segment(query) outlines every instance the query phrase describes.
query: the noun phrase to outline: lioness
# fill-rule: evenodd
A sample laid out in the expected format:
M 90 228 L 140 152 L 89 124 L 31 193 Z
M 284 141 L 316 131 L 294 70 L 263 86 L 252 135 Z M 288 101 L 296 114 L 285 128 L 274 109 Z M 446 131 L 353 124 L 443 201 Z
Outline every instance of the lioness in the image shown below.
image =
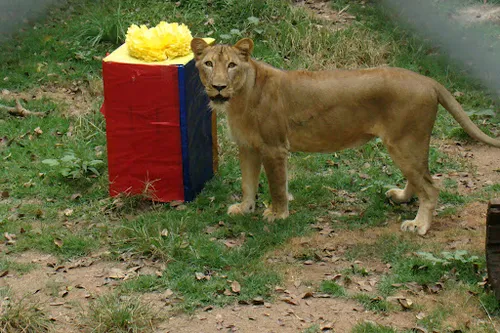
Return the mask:
M 263 213 L 264 218 L 270 221 L 288 217 L 287 160 L 290 151 L 317 152 L 332 152 L 361 145 L 376 137 L 380 138 L 407 180 L 405 189 L 391 189 L 386 194 L 392 201 L 397 203 L 408 202 L 416 193 L 420 203 L 416 219 L 402 222 L 402 231 L 412 231 L 424 235 L 430 227 L 438 196 L 438 190 L 433 183 L 428 167 L 429 142 L 439 103 L 443 105 L 471 137 L 487 144 L 500 148 L 500 140 L 492 139 L 481 131 L 469 118 L 455 99 L 443 86 L 432 79 L 404 69 L 394 68 L 379 68 L 356 70 L 310 71 L 284 71 L 252 59 L 253 41 L 247 38 L 242 39 L 233 46 L 223 45 L 211 46 L 201 39 L 193 38 L 191 45 L 201 80 L 211 101 L 210 105 L 214 110 L 227 112 L 227 119 L 231 135 L 239 148 L 239 157 L 242 176 L 243 201 L 229 207 L 228 214 L 242 214 L 254 211 L 260 171 L 262 164 L 269 182 L 272 204 Z

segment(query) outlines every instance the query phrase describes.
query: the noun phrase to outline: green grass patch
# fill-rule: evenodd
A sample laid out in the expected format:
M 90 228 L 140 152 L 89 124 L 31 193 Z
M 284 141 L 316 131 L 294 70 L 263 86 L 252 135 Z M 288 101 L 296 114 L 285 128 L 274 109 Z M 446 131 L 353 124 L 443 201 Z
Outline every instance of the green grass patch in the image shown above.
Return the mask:
M 35 268 L 36 266 L 35 264 L 27 263 L 21 263 L 14 261 L 10 259 L 4 255 L 0 256 L 0 272 L 8 271 L 15 272 L 20 274 L 24 274 L 29 272 Z
M 98 333 L 106 333 L 110 332 L 117 333 L 130 333 L 153 332 L 154 326 L 153 326 L 156 316 L 149 307 L 141 303 L 140 298 L 129 296 L 121 296 L 117 294 L 108 294 L 100 297 L 91 303 L 87 313 L 83 314 L 82 321 L 87 331 Z
M 398 331 L 390 327 L 385 326 L 374 323 L 369 322 L 365 322 L 363 323 L 359 323 L 355 325 L 351 331 L 351 333 L 398 333 Z
M 307 328 L 300 333 L 317 333 L 321 332 L 320 326 L 316 324 L 314 325 L 313 325 Z
M 40 308 L 40 304 L 32 302 L 32 301 L 25 298 L 21 299 L 16 299 L 6 298 L 1 301 L 2 303 L 0 307 L 0 331 L 5 332 L 16 332 L 39 333 L 50 332 L 52 325 L 49 319 Z
M 364 306 L 366 310 L 371 311 L 378 312 L 382 312 L 384 313 L 390 311 L 392 308 L 391 304 L 385 300 L 381 297 L 375 297 L 371 295 L 363 293 L 355 294 L 352 298 L 360 303 Z
M 335 297 L 344 297 L 348 294 L 347 293 L 344 287 L 340 285 L 333 281 L 322 281 L 320 288 L 321 292 L 329 294 Z

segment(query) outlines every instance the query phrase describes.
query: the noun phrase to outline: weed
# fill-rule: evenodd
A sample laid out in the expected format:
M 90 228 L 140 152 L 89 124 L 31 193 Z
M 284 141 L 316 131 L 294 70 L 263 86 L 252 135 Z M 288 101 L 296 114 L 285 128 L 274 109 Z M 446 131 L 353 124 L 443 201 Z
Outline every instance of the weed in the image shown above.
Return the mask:
M 153 332 L 153 323 L 156 317 L 150 308 L 143 304 L 139 298 L 130 296 L 121 296 L 117 294 L 109 294 L 98 298 L 89 305 L 88 313 L 84 314 L 83 322 L 88 332 L 97 333 L 132 333 Z
M 64 156 L 58 159 L 46 159 L 41 162 L 57 169 L 60 174 L 65 178 L 78 179 L 85 177 L 86 178 L 90 175 L 99 176 L 100 174 L 96 167 L 105 163 L 101 160 L 93 160 L 87 161 L 75 156 L 74 152 L 70 150 L 70 151 L 65 152 Z

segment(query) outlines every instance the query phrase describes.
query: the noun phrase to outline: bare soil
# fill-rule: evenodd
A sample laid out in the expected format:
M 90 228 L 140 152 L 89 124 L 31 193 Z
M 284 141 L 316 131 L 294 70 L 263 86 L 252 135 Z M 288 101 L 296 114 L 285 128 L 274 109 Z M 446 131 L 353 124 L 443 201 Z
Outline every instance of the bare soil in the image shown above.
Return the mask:
M 500 24 L 500 6 L 491 4 L 482 4 L 478 5 L 468 6 L 460 10 L 452 17 L 465 23 L 479 23 L 488 22 L 498 24 Z
M 295 0 L 295 5 L 300 7 L 304 7 L 310 14 L 319 19 L 329 28 L 334 31 L 343 29 L 349 25 L 356 17 L 348 13 L 347 10 L 350 6 L 347 6 L 339 11 L 334 10 L 331 6 L 331 2 L 327 0 Z
M 92 109 L 93 104 L 100 101 L 103 94 L 102 80 L 97 80 L 87 81 L 89 82 L 73 82 L 67 87 L 56 87 L 50 86 L 42 87 L 21 92 L 13 92 L 5 89 L 0 92 L 0 98 L 7 100 L 13 100 L 20 99 L 21 101 L 40 100 L 44 98 L 47 98 L 55 102 L 62 107 L 61 111 L 64 115 L 76 117 L 82 115 L 90 113 Z M 29 110 L 35 112 L 38 110 Z

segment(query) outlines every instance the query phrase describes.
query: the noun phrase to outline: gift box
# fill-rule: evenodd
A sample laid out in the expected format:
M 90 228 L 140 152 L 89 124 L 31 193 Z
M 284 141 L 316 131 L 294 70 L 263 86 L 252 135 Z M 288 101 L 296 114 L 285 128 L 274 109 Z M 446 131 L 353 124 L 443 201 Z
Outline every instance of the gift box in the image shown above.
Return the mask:
M 155 201 L 166 202 L 175 200 L 190 201 L 201 191 L 204 185 L 213 175 L 217 167 L 216 119 L 208 105 L 208 99 L 199 78 L 192 55 L 159 62 L 149 63 L 130 57 L 125 44 L 103 59 L 104 102 L 101 110 L 106 120 L 106 128 L 110 195 L 115 196 L 121 193 L 130 194 L 145 194 Z

